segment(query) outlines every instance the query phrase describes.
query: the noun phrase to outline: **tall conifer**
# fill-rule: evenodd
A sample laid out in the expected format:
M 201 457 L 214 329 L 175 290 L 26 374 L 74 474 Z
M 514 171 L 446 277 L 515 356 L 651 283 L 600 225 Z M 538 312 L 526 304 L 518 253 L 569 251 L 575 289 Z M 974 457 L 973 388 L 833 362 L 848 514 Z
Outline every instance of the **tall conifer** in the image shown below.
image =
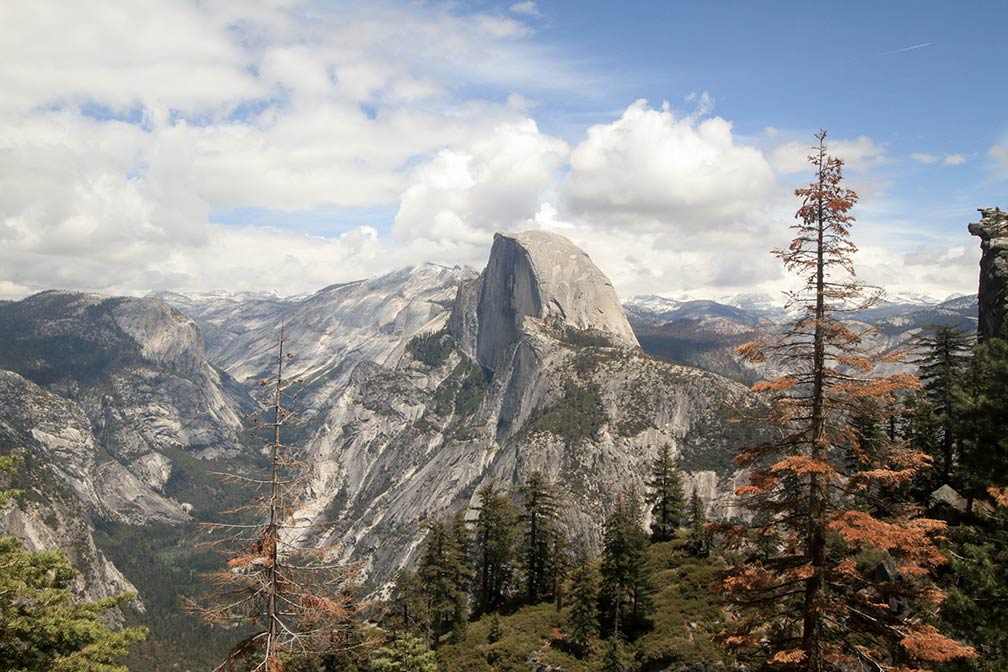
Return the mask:
M 960 429 L 960 420 L 957 416 L 957 394 L 968 371 L 971 351 L 971 339 L 964 333 L 950 326 L 936 326 L 919 339 L 920 356 L 916 360 L 923 390 L 917 405 L 916 414 L 920 426 L 914 437 L 916 445 L 933 457 L 935 478 L 932 487 L 952 483 L 956 465 L 961 460 L 962 440 Z
M 648 488 L 647 500 L 652 506 L 651 541 L 659 542 L 672 540 L 684 517 L 685 499 L 681 475 L 671 455 L 671 447 L 664 443 L 659 449 L 659 453 L 651 468 L 650 477 L 646 484 Z
M 769 360 L 784 374 L 753 387 L 769 397 L 769 420 L 778 426 L 777 438 L 742 451 L 736 463 L 751 470 L 751 484 L 737 491 L 753 511 L 768 513 L 758 533 L 779 539 L 770 558 L 741 560 L 723 577 L 720 588 L 734 605 L 737 618 L 724 641 L 757 663 L 810 672 L 868 667 L 881 670 L 906 670 L 973 655 L 974 651 L 942 635 L 926 618 L 942 599 L 927 576 L 945 561 L 931 537 L 945 527 L 940 521 L 920 518 L 914 509 L 879 496 L 911 481 L 930 459 L 886 434 L 866 445 L 851 424 L 851 413 L 875 412 L 881 422 L 897 410 L 897 394 L 919 387 L 916 379 L 906 375 L 875 375 L 874 366 L 881 358 L 865 346 L 869 334 L 840 318 L 846 310 L 865 307 L 864 288 L 853 280 L 852 256 L 857 249 L 849 237 L 857 194 L 842 185 L 842 161 L 828 155 L 823 130 L 810 160 L 816 172 L 812 183 L 795 191 L 801 202 L 790 246 L 774 252 L 804 284 L 790 295 L 790 307 L 800 312 L 794 322 L 754 343 L 743 345 L 739 352 L 753 361 Z M 725 527 L 738 544 L 751 539 L 742 525 Z
M 512 590 L 517 565 L 518 518 L 511 500 L 492 483 L 482 487 L 477 493 L 479 500 L 479 516 L 475 524 L 473 539 L 473 554 L 475 573 L 475 613 L 486 613 L 502 607 Z
M 695 557 L 706 557 L 710 554 L 712 543 L 712 535 L 706 526 L 707 520 L 704 509 L 704 504 L 695 488 L 691 494 L 689 510 L 689 533 L 685 546 L 688 553 Z
M 437 645 L 444 634 L 463 628 L 467 618 L 468 584 L 471 574 L 464 548 L 460 544 L 458 520 L 462 517 L 457 515 L 451 524 L 432 522 L 427 524 L 428 532 L 418 566 L 417 575 L 425 602 L 425 610 L 429 619 L 429 637 L 431 644 Z
M 565 564 L 566 550 L 566 537 L 561 527 L 559 509 L 561 501 L 557 487 L 540 472 L 533 472 L 517 490 L 521 504 L 522 539 L 521 544 L 522 566 L 524 576 L 526 598 L 529 604 L 535 604 L 543 599 L 556 596 Z
M 599 631 L 598 606 L 598 589 L 599 577 L 597 572 L 593 566 L 585 562 L 573 571 L 571 577 L 571 603 L 568 621 L 568 628 L 572 640 L 582 653 L 588 652 L 592 638 L 598 635 Z
M 649 604 L 650 587 L 645 567 L 648 539 L 643 527 L 639 510 L 640 503 L 634 493 L 630 492 L 617 497 L 615 509 L 605 520 L 603 549 L 601 565 L 601 600 L 608 628 L 617 633 L 631 632 L 640 626 Z

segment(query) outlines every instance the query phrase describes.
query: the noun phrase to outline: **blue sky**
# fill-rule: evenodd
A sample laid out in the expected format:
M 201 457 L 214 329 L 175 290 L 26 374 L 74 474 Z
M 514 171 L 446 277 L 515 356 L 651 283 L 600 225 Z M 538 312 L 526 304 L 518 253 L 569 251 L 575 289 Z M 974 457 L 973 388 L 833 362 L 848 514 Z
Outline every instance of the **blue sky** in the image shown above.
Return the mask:
M 419 262 L 482 265 L 494 231 L 545 228 L 561 232 L 585 248 L 625 295 L 640 293 L 718 297 L 750 291 L 776 292 L 789 282 L 766 250 L 785 241 L 795 205 L 791 192 L 809 176 L 802 159 L 816 129 L 829 128 L 832 150 L 847 160 L 849 181 L 862 195 L 855 232 L 862 278 L 898 293 L 920 292 L 938 297 L 975 290 L 978 246 L 964 231 L 978 206 L 1008 205 L 1008 94 L 1004 85 L 1006 3 L 802 2 L 313 2 L 309 0 L 115 2 L 89 7 L 43 0 L 4 4 L 0 15 L 0 205 L 0 298 L 16 298 L 51 286 L 138 295 L 157 289 L 193 291 L 223 288 L 297 293 Z M 270 254 L 283 260 L 267 273 Z

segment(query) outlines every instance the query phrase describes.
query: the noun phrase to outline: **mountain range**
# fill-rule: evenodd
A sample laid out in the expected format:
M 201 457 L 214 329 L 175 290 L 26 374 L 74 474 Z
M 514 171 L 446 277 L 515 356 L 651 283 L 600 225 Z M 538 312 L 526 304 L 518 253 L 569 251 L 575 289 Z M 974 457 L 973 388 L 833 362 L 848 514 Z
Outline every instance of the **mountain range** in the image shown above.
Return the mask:
M 378 588 L 414 557 L 423 533 L 420 523 L 475 503 L 475 492 L 484 484 L 514 485 L 536 470 L 558 481 L 566 494 L 568 524 L 591 545 L 599 542 L 598 520 L 628 484 L 640 489 L 659 445 L 669 444 L 714 517 L 738 515 L 731 493 L 740 477 L 730 462 L 736 448 L 756 438 L 730 419 L 753 412 L 762 402 L 746 385 L 765 373 L 740 361 L 734 349 L 784 310 L 761 296 L 736 297 L 729 303 L 644 296 L 620 302 L 610 281 L 579 248 L 555 233 L 497 234 L 483 272 L 426 264 L 293 297 L 248 293 L 157 294 L 138 299 L 53 291 L 0 305 L 0 446 L 23 457 L 15 481 L 27 494 L 2 513 L 2 529 L 25 539 L 30 548 L 66 548 L 79 570 L 81 593 L 103 597 L 136 586 L 95 542 L 94 528 L 109 522 L 144 529 L 180 528 L 218 516 L 229 495 L 214 472 L 256 470 L 264 458 L 241 432 L 259 381 L 273 372 L 278 326 L 283 322 L 292 354 L 287 375 L 302 380 L 294 406 L 305 421 L 284 436 L 310 465 L 296 516 L 310 530 L 292 543 L 337 545 L 345 558 L 364 562 L 371 587 Z M 891 301 L 853 317 L 876 328 L 882 346 L 898 347 L 938 321 L 976 330 L 976 298 L 960 297 L 943 302 Z

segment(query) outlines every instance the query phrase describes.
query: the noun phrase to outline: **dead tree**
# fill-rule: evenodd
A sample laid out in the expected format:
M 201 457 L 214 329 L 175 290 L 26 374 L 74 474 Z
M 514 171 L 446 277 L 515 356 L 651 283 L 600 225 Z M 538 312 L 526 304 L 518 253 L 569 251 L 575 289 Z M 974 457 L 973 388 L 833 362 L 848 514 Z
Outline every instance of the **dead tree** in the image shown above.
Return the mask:
M 220 548 L 226 556 L 226 567 L 207 576 L 213 590 L 200 601 L 190 601 L 190 607 L 210 624 L 244 628 L 247 632 L 214 671 L 235 670 L 240 660 L 247 663 L 254 672 L 279 672 L 289 659 L 320 659 L 352 644 L 358 606 L 352 596 L 358 567 L 334 561 L 335 551 L 332 547 L 306 547 L 303 540 L 311 530 L 308 524 L 298 522 L 294 515 L 308 475 L 306 461 L 299 459 L 294 449 L 282 442 L 282 429 L 293 425 L 298 419 L 288 403 L 298 397 L 290 389 L 304 381 L 285 378 L 285 365 L 294 355 L 286 351 L 285 327 L 281 325 L 279 338 L 275 341 L 277 354 L 275 379 L 258 381 L 263 393 L 258 411 L 247 414 L 250 438 L 262 441 L 269 456 L 268 472 L 259 478 L 236 474 L 222 474 L 225 479 L 248 486 L 255 494 L 248 504 L 226 512 L 238 520 L 203 524 L 204 530 L 213 537 L 206 544 Z

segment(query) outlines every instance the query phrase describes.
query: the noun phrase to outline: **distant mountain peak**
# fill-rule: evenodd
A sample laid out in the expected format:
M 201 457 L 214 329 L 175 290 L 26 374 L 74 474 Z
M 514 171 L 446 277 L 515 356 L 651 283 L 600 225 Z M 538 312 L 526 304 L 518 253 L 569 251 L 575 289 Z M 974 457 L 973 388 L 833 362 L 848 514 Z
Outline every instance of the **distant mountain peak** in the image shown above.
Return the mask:
M 522 334 L 522 322 L 527 316 L 579 329 L 604 333 L 615 343 L 635 348 L 639 345 L 610 280 L 591 260 L 585 252 L 561 235 L 539 230 L 517 233 L 496 233 L 487 265 L 477 281 L 479 287 L 460 293 L 451 325 L 457 342 L 474 344 L 475 356 L 483 367 L 492 371 L 500 366 Z

